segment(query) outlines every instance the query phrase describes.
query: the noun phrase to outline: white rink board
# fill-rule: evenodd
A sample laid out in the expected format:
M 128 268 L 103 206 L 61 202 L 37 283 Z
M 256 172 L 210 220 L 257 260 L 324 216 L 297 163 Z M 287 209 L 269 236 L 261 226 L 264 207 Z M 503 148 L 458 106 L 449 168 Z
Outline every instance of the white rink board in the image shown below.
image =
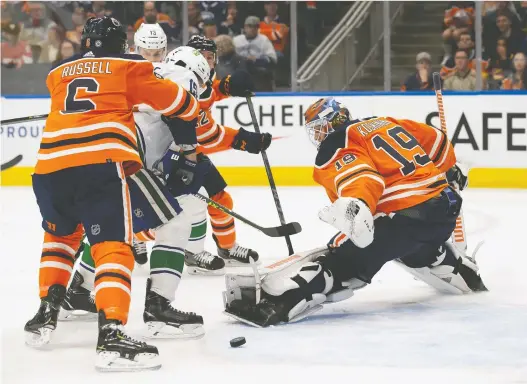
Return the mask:
M 527 168 L 527 94 L 503 95 L 490 94 L 456 95 L 449 94 L 444 97 L 449 137 L 454 140 L 457 156 L 472 167 L 491 168 Z M 306 137 L 303 127 L 303 115 L 305 108 L 322 96 L 305 95 L 287 96 L 283 95 L 255 97 L 254 104 L 262 131 L 267 131 L 280 138 L 274 141 L 268 152 L 273 166 L 312 166 L 316 152 Z M 355 95 L 335 96 L 338 100 L 344 103 L 355 117 L 381 116 L 386 115 L 426 122 L 439 127 L 435 95 L 411 95 L 405 94 Z M 34 166 L 44 124 L 43 120 L 15 125 L 2 126 L 0 132 L 3 163 L 22 153 L 23 159 L 19 166 Z M 213 112 L 217 122 L 235 128 L 251 126 L 251 119 L 245 100 L 240 98 L 230 98 L 216 104 Z M 2 98 L 2 119 L 49 113 L 50 99 L 22 99 Z M 261 159 L 257 156 L 248 156 L 237 151 L 228 151 L 212 155 L 217 166 L 261 166 Z

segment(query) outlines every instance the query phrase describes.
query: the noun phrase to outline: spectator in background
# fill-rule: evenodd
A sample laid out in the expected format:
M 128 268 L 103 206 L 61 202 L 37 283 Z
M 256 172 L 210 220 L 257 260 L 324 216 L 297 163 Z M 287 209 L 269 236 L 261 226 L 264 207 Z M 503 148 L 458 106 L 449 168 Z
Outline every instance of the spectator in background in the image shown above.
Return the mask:
M 40 44 L 41 50 L 38 60 L 39 63 L 52 63 L 56 58 L 59 52 L 60 46 L 65 37 L 62 28 L 57 25 L 55 25 L 48 29 L 48 39 L 44 43 Z
M 200 10 L 198 6 L 195 2 L 188 2 L 187 7 L 188 11 L 188 15 L 189 35 L 191 36 L 196 34 L 200 34 L 200 25 L 201 19 Z
M 476 69 L 476 61 L 475 44 L 470 33 L 465 32 L 460 35 L 459 40 L 457 44 L 457 49 L 461 49 L 466 51 L 468 55 L 469 63 L 469 69 Z M 455 70 L 455 61 L 452 57 L 445 62 L 441 69 L 440 74 L 443 79 L 447 77 L 449 74 Z M 482 73 L 484 77 L 486 77 L 489 63 L 487 60 L 482 60 Z
M 442 65 L 452 56 L 452 52 L 457 48 L 457 43 L 462 33 L 468 32 L 472 32 L 474 7 L 468 4 L 460 4 L 460 6 L 453 6 L 445 11 L 444 23 L 446 28 L 443 32 L 443 38 L 445 55 Z
M 32 55 L 30 47 L 26 42 L 19 40 L 21 29 L 19 25 L 15 23 L 7 23 L 3 22 L 1 29 L 2 34 L 1 55 L 2 66 L 9 68 L 20 68 L 23 64 L 32 63 Z
M 59 47 L 59 49 L 56 57 L 52 64 L 53 65 L 55 65 L 59 63 L 63 60 L 65 60 L 71 57 L 77 53 L 78 53 L 79 49 L 72 41 L 66 39 L 66 40 L 62 41 Z
M 521 31 L 518 27 L 513 28 L 510 17 L 507 12 L 502 12 L 497 15 L 496 21 L 496 25 L 499 31 L 498 38 L 502 38 L 506 40 L 507 47 L 507 51 L 514 54 L 520 50 L 522 43 L 524 37 Z
M 457 90 L 461 91 L 474 90 L 476 89 L 476 76 L 474 71 L 469 68 L 469 61 L 467 51 L 459 49 L 455 55 L 455 70 L 445 79 L 444 84 L 444 89 L 449 90 Z
M 513 62 L 513 73 L 503 80 L 502 89 L 511 90 L 527 90 L 527 69 L 526 57 L 524 53 L 519 52 L 514 55 Z
M 225 1 L 201 1 L 199 5 L 202 12 L 203 11 L 212 13 L 214 18 L 219 24 L 226 19 L 227 13 L 227 5 Z
M 209 18 L 203 21 L 202 30 L 203 36 L 204 36 L 209 39 L 213 39 L 218 36 L 218 30 L 215 19 L 213 18 Z
M 401 91 L 411 91 L 430 90 L 434 90 L 433 84 L 431 66 L 431 55 L 427 52 L 420 52 L 416 57 L 416 71 L 413 75 L 408 76 L 401 88 Z
M 164 23 L 172 24 L 173 25 L 174 23 L 169 16 L 163 13 L 158 12 L 154 1 L 145 1 L 143 9 L 143 16 L 136 21 L 134 25 L 134 29 L 136 32 L 143 23 L 149 24 L 153 24 L 158 23 L 161 25 Z
M 248 68 L 249 72 L 253 77 L 256 89 L 260 91 L 270 91 L 274 90 L 274 69 L 277 62 L 277 55 L 271 42 L 266 36 L 259 33 L 258 29 L 260 22 L 259 18 L 255 16 L 250 16 L 246 18 L 244 25 L 244 34 L 235 37 L 233 41 L 237 54 L 243 57 L 247 60 Z
M 113 10 L 107 6 L 106 2 L 104 1 L 92 1 L 91 4 L 91 11 L 86 13 L 88 17 L 97 17 L 112 16 Z
M 278 5 L 277 2 L 271 1 L 269 2 L 265 2 L 265 9 L 266 15 L 260 25 L 260 33 L 266 36 L 272 42 L 273 46 L 279 57 L 283 57 L 288 43 L 289 28 L 286 24 L 282 23 L 277 13 L 278 9 Z
M 237 18 L 238 14 L 238 10 L 235 3 L 233 3 L 228 6 L 226 20 L 222 24 L 223 27 L 227 28 L 227 34 L 231 36 L 235 36 L 242 33 L 243 27 Z
M 70 40 L 76 44 L 80 45 L 80 41 L 83 27 L 86 21 L 86 13 L 84 8 L 79 6 L 74 9 L 72 15 L 72 19 L 73 29 L 66 31 L 66 39 Z
M 219 79 L 226 77 L 228 75 L 233 73 L 238 70 L 243 70 L 248 72 L 246 60 L 236 53 L 232 37 L 227 35 L 220 35 L 216 37 L 215 42 L 217 46 L 218 62 L 215 68 L 216 74 Z
M 50 19 L 45 5 L 41 2 L 28 2 L 29 18 L 23 24 L 20 36 L 20 40 L 26 41 L 31 46 L 40 46 L 45 43 L 48 37 L 48 30 L 55 25 Z
M 505 39 L 502 38 L 497 40 L 496 52 L 492 55 L 493 59 L 490 60 L 489 69 L 489 78 L 488 82 L 489 86 L 489 89 L 500 89 L 503 81 L 512 71 L 512 59 L 511 61 L 513 55 L 507 52 L 507 47 Z

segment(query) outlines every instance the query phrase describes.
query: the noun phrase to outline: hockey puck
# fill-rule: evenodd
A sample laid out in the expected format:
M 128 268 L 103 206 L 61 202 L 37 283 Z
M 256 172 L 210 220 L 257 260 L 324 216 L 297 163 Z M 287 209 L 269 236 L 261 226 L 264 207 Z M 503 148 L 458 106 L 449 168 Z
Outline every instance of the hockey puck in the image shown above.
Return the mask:
M 231 339 L 230 342 L 231 347 L 235 348 L 243 345 L 246 343 L 246 339 L 243 337 L 236 337 L 238 338 Z

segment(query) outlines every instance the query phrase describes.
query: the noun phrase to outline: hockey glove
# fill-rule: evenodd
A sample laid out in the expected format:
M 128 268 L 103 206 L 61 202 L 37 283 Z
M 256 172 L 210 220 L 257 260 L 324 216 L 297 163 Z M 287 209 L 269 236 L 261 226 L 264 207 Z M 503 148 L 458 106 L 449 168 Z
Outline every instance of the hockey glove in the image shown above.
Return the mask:
M 319 213 L 319 218 L 323 221 L 333 226 L 347 236 L 358 248 L 365 248 L 373 241 L 374 235 L 374 221 L 370 209 L 362 200 L 349 197 L 339 197 L 332 205 L 324 207 Z
M 171 193 L 175 196 L 197 193 L 203 184 L 205 176 L 210 166 L 210 161 L 206 160 L 197 163 L 186 158 L 180 153 L 172 150 L 168 150 L 163 159 L 163 168 L 164 178 Z
M 457 163 L 452 168 L 447 171 L 446 176 L 449 183 L 451 185 L 456 189 L 460 191 L 464 190 L 468 184 L 468 178 L 467 176 L 468 170 L 464 169 L 461 164 Z
M 270 146 L 272 139 L 272 135 L 268 133 L 261 134 L 254 132 L 250 132 L 240 127 L 238 134 L 236 135 L 232 144 L 232 148 L 243 151 L 246 151 L 250 153 L 257 154 L 266 149 Z
M 219 90 L 224 94 L 230 96 L 236 96 L 243 97 L 251 93 L 254 89 L 254 84 L 252 79 L 249 73 L 245 71 L 235 71 L 233 74 L 227 76 L 220 81 Z

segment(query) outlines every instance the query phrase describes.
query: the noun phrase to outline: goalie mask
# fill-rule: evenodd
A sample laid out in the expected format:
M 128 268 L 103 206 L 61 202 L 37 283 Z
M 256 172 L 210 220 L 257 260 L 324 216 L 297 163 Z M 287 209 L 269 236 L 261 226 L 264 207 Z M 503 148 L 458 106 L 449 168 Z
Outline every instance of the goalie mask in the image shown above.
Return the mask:
M 134 37 L 135 52 L 151 62 L 161 62 L 165 59 L 167 52 L 167 38 L 165 33 L 159 24 L 147 24 L 143 23 L 139 28 L 135 34 Z
M 209 78 L 210 68 L 206 60 L 198 50 L 187 46 L 183 46 L 172 50 L 174 51 L 169 52 L 165 59 L 166 64 L 180 66 L 194 73 L 198 80 L 198 94 L 201 95 L 207 88 L 210 82 Z
M 331 97 L 326 98 L 320 99 L 308 108 L 304 115 L 305 119 L 305 128 L 311 142 L 318 148 L 326 137 L 333 132 L 334 132 L 335 128 L 350 121 L 351 119 L 348 109 Z

